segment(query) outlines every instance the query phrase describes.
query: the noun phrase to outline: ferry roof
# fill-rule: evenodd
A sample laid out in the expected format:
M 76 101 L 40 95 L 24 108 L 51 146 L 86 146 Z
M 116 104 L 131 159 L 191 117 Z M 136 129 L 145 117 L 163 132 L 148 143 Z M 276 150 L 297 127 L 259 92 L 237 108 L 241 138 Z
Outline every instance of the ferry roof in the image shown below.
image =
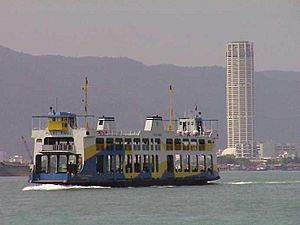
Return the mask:
M 50 117 L 72 117 L 76 116 L 76 114 L 69 112 L 49 112 L 48 115 Z
M 150 120 L 162 120 L 162 116 L 156 115 L 154 116 L 147 116 L 147 118 L 145 119 Z

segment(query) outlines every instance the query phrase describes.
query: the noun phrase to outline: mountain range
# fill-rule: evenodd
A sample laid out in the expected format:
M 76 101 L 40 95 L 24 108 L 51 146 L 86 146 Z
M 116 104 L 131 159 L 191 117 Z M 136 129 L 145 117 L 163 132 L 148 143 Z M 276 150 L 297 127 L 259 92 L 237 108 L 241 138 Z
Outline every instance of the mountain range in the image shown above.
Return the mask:
M 30 141 L 32 123 L 31 115 L 47 115 L 50 106 L 55 106 L 55 101 L 59 111 L 70 111 L 81 114 L 83 113 L 82 92 L 81 87 L 86 76 L 89 81 L 89 113 L 97 117 L 102 115 L 115 116 L 118 128 L 126 131 L 143 129 L 145 117 L 149 115 L 162 115 L 166 120 L 168 117 L 168 89 L 171 84 L 173 88 L 174 117 L 182 116 L 187 111 L 194 110 L 195 106 L 201 111 L 204 118 L 219 120 L 219 137 L 218 148 L 225 148 L 226 130 L 225 99 L 225 69 L 220 66 L 212 66 L 184 67 L 173 65 L 146 65 L 140 62 L 127 58 L 93 57 L 69 57 L 54 55 L 46 55 L 36 56 L 15 51 L 0 45 L 0 121 L 1 125 L 0 134 L 0 151 L 25 155 L 25 147 L 22 143 L 21 135 Z M 274 142 L 289 143 L 300 142 L 300 72 L 286 71 L 256 71 L 255 76 L 255 135 L 257 141 L 273 140 Z

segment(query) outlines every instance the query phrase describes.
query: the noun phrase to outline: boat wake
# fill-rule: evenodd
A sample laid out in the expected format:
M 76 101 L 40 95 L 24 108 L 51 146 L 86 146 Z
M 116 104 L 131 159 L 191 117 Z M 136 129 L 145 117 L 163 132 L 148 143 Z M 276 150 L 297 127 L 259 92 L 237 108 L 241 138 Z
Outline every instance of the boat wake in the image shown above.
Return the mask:
M 300 185 L 300 180 L 295 180 L 297 181 L 267 181 L 263 182 L 253 181 L 249 181 L 241 182 L 243 181 L 237 182 L 224 182 L 221 184 L 237 185 L 245 185 L 262 184 L 297 184 L 299 183 Z
M 63 185 L 45 184 L 41 184 L 43 185 L 28 186 L 23 188 L 22 191 L 51 191 L 68 190 L 73 190 L 90 189 L 108 189 L 112 187 L 94 186 L 89 186 L 67 185 Z

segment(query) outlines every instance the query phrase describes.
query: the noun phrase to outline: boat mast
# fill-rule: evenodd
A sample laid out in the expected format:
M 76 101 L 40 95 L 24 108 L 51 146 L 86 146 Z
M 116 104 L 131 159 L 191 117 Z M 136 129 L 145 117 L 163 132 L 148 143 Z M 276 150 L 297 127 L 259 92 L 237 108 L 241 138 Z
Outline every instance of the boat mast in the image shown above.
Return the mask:
M 173 92 L 172 87 L 170 84 L 169 91 L 169 120 L 168 131 L 172 131 L 173 130 L 172 127 L 172 121 L 173 109 L 172 102 Z
M 88 114 L 88 87 L 89 87 L 88 84 L 88 80 L 86 76 L 85 81 L 85 82 L 81 87 L 84 93 L 84 101 L 83 99 L 84 105 L 84 128 L 89 129 L 88 120 L 87 118 Z

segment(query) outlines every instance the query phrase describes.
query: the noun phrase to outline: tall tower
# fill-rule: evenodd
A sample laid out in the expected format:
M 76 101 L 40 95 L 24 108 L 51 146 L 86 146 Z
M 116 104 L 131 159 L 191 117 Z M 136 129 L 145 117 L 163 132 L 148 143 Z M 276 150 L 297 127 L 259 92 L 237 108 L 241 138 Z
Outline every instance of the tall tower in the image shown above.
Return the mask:
M 255 158 L 257 155 L 254 143 L 254 58 L 253 43 L 246 41 L 236 41 L 226 44 L 226 101 L 227 123 L 227 148 L 234 148 L 235 156 L 241 158 Z

